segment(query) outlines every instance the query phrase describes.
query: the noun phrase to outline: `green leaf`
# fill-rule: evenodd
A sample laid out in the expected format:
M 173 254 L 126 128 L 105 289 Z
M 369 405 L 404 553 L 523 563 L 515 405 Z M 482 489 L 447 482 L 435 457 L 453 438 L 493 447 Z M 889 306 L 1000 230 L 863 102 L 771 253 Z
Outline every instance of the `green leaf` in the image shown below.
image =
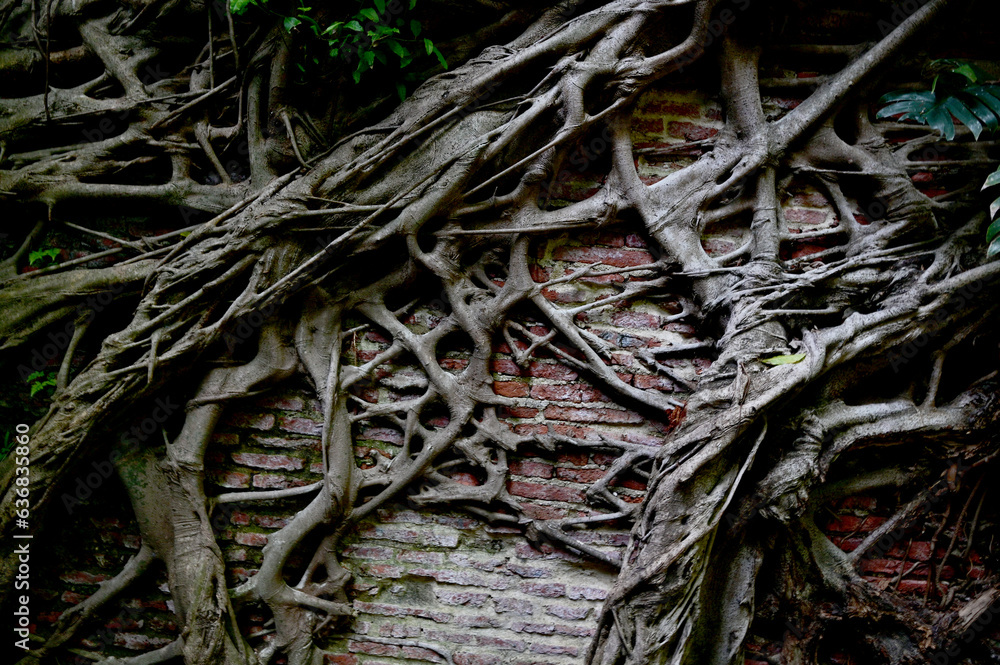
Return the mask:
M 444 69 L 448 69 L 448 64 L 443 55 L 436 47 L 433 50 L 434 55 L 435 55 Z
M 927 124 L 942 134 L 946 140 L 953 140 L 955 136 L 955 128 L 950 112 L 941 106 L 936 106 L 924 114 Z
M 27 377 L 26 381 L 36 381 L 45 376 L 44 372 L 36 371 L 31 374 Z
M 356 84 L 360 83 L 361 71 L 359 70 L 355 70 L 352 74 L 353 79 Z
M 965 89 L 966 92 L 974 96 L 992 110 L 995 114 L 1000 115 L 1000 99 L 996 96 L 992 94 L 990 90 L 982 86 L 973 86 Z
M 409 26 L 414 37 L 418 37 L 422 29 L 422 25 L 419 21 L 415 20 L 410 20 Z
M 1000 169 L 999 169 L 988 176 L 981 190 L 985 190 L 986 188 L 1000 184 Z
M 978 75 L 974 66 L 967 62 L 962 62 L 951 70 L 954 73 L 959 74 L 967 78 L 970 83 L 978 83 Z
M 1000 211 L 1000 196 L 990 205 L 990 219 L 994 219 L 996 216 L 998 211 Z
M 1000 121 L 995 113 L 978 99 L 969 95 L 967 100 L 963 100 L 970 109 L 989 130 L 990 132 L 994 132 L 1000 129 Z
M 921 114 L 932 108 L 930 104 L 922 100 L 906 100 L 893 103 L 883 108 L 876 113 L 876 118 L 883 118 L 903 114 L 917 113 Z
M 230 4 L 230 8 L 233 13 L 237 15 L 242 15 L 251 4 L 253 4 L 252 0 L 231 0 Z
M 944 100 L 944 105 L 955 117 L 970 129 L 977 141 L 984 128 L 983 125 L 975 115 L 971 112 L 967 106 L 956 97 L 950 96 Z
M 988 243 L 993 241 L 1000 233 L 1000 220 L 995 220 L 988 228 L 986 236 L 986 240 Z
M 379 19 L 378 14 L 375 10 L 368 8 L 359 11 L 359 15 L 363 16 L 373 22 L 377 23 Z
M 409 55 L 409 51 L 404 46 L 394 39 L 388 39 L 384 42 L 387 48 L 396 55 L 402 59 Z
M 412 10 L 416 6 L 417 0 L 410 0 L 409 5 L 409 9 Z
M 385 12 L 385 0 L 373 0 L 376 7 L 379 13 L 381 14 Z
M 1000 252 L 1000 238 L 995 238 L 989 245 L 987 251 L 987 258 L 991 258 Z
M 343 25 L 345 28 L 356 32 L 363 32 L 363 28 L 361 24 L 356 20 L 352 20 Z
M 285 30 L 290 32 L 291 30 L 301 24 L 302 21 L 296 17 L 285 17 L 283 23 Z
M 396 87 L 397 93 L 401 102 L 405 101 L 406 97 L 406 87 L 404 84 L 396 82 Z
M 29 254 L 29 265 L 35 265 L 43 259 L 47 258 L 54 261 L 60 254 L 61 250 L 57 248 L 48 248 L 32 251 Z
M 936 102 L 936 97 L 935 93 L 927 91 L 897 91 L 885 95 L 880 99 L 880 103 L 886 103 L 898 101 L 923 101 L 932 104 Z
M 383 64 L 387 64 L 387 58 L 384 52 L 380 51 L 374 51 L 374 56 L 379 62 Z
M 806 358 L 806 353 L 797 353 L 799 354 L 785 355 L 780 355 L 768 358 L 762 358 L 761 362 L 773 366 L 799 363 Z
M 423 41 L 425 49 L 427 56 L 433 53 L 435 47 L 432 41 L 425 37 Z

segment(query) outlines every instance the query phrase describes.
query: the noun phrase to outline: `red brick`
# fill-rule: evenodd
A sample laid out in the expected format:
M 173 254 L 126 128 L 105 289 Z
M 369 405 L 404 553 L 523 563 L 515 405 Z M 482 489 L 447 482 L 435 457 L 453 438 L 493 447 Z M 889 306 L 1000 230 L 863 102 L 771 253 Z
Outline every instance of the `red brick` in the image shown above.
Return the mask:
M 673 121 L 668 123 L 667 130 L 668 134 L 673 137 L 685 139 L 691 141 L 698 141 L 713 137 L 718 134 L 718 129 L 703 126 L 688 122 Z
M 578 647 L 547 644 L 535 642 L 531 645 L 530 650 L 534 653 L 548 655 L 561 655 L 576 656 L 580 653 Z
M 250 487 L 250 475 L 234 471 L 224 472 L 213 471 L 209 475 L 212 482 L 220 487 L 234 489 Z
M 577 489 L 556 485 L 548 485 L 519 481 L 508 481 L 507 485 L 509 493 L 515 496 L 554 501 L 584 503 L 584 492 Z
M 527 397 L 529 394 L 529 385 L 514 381 L 496 381 L 493 386 L 495 394 L 507 397 Z
M 634 385 L 639 388 L 644 389 L 654 389 L 672 392 L 676 390 L 675 386 L 668 378 L 654 375 L 644 375 L 636 374 L 634 381 Z
M 86 571 L 74 571 L 61 574 L 60 579 L 65 582 L 72 584 L 87 585 L 95 585 L 112 578 L 111 576 L 103 573 L 90 573 Z
M 827 218 L 827 211 L 796 208 L 791 208 L 784 211 L 784 215 L 787 221 L 796 224 L 808 224 L 815 225 L 824 223 Z
M 354 608 L 361 612 L 385 616 L 410 616 L 429 619 L 438 623 L 448 623 L 452 620 L 453 615 L 443 612 L 436 612 L 425 609 L 399 606 L 384 604 L 371 603 L 360 601 L 354 601 Z
M 509 471 L 514 475 L 543 478 L 552 478 L 553 474 L 553 468 L 551 464 L 540 462 L 524 460 L 516 460 L 509 463 Z
M 275 423 L 275 418 L 273 414 L 249 413 L 234 413 L 227 415 L 224 421 L 225 425 L 242 429 L 248 429 L 267 430 L 272 428 Z
M 304 462 L 302 459 L 283 455 L 275 455 L 252 453 L 232 453 L 231 458 L 238 464 L 255 468 L 275 470 L 279 469 L 286 470 L 300 470 L 304 468 Z
M 410 551 L 404 551 L 399 554 L 399 560 L 405 562 L 411 563 L 434 564 L 443 564 L 445 559 L 444 553 L 440 552 Z
M 357 655 L 349 654 L 324 654 L 324 665 L 357 665 L 358 661 Z
M 464 591 L 458 592 L 441 589 L 435 591 L 436 597 L 444 604 L 457 606 L 464 605 L 475 607 L 481 607 L 490 598 L 489 594 Z
M 548 426 L 544 424 L 521 423 L 514 425 L 513 432 L 519 435 L 528 436 L 548 433 Z
M 538 415 L 539 411 L 535 408 L 529 407 L 512 406 L 510 407 L 501 407 L 498 411 L 498 415 L 502 418 L 532 418 Z
M 281 429 L 295 433 L 319 436 L 322 432 L 322 423 L 308 418 L 298 417 L 281 417 L 278 422 Z
M 396 551 L 390 548 L 371 546 L 362 546 L 354 544 L 345 548 L 343 552 L 343 556 L 354 558 L 367 559 L 388 560 L 395 556 Z
M 640 415 L 630 411 L 606 408 L 599 408 L 591 409 L 551 405 L 544 410 L 545 417 L 551 419 L 582 423 L 641 423 L 645 421 Z
M 601 469 L 586 469 L 564 468 L 558 468 L 556 472 L 556 477 L 561 480 L 565 480 L 580 483 L 591 484 L 602 478 L 606 475 L 606 471 Z
M 268 540 L 265 534 L 250 532 L 238 532 L 235 537 L 235 541 L 240 544 L 255 547 L 263 547 L 267 544 Z
M 275 474 L 256 474 L 253 478 L 253 487 L 260 489 L 281 489 L 306 485 L 309 483 L 303 480 L 286 476 Z
M 565 585 L 560 583 L 548 583 L 526 582 L 521 584 L 521 591 L 527 594 L 537 596 L 549 598 L 565 597 L 567 589 Z
M 569 516 L 569 511 L 564 508 L 548 505 L 530 504 L 526 503 L 521 506 L 522 513 L 530 519 L 545 520 L 562 519 Z
M 928 582 L 924 580 L 916 580 L 904 579 L 898 584 L 897 591 L 901 593 L 916 593 L 923 594 L 926 590 Z
M 607 596 L 607 591 L 603 589 L 584 587 L 568 587 L 566 595 L 570 600 L 604 600 Z
M 630 267 L 653 263 L 653 257 L 649 252 L 635 249 L 591 247 L 567 247 L 563 246 L 556 249 L 553 257 L 559 260 L 587 263 L 600 263 L 615 267 Z

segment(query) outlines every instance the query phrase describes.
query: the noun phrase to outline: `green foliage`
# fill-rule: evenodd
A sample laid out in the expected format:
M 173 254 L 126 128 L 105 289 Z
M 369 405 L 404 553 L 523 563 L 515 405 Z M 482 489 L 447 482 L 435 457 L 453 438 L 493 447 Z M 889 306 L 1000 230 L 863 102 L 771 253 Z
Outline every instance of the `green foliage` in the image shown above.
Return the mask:
M 989 211 L 991 223 L 987 230 L 986 241 L 988 243 L 987 252 L 987 257 L 990 258 L 1000 253 L 1000 220 L 996 219 L 998 212 L 1000 212 L 1000 196 L 991 203 Z M 982 191 L 1000 184 L 1000 167 L 998 170 L 991 174 L 983 184 Z
M 58 248 L 47 247 L 29 252 L 29 264 L 38 267 L 45 267 L 45 264 L 56 264 L 55 260 L 60 254 L 62 250 Z
M 34 397 L 39 392 L 56 386 L 57 382 L 57 373 L 51 369 L 47 371 L 37 371 L 28 376 L 27 381 L 30 382 L 30 396 Z
M 977 141 L 985 131 L 992 134 L 1000 129 L 1000 86 L 989 83 L 989 75 L 971 62 L 953 59 L 931 61 L 931 70 L 936 73 L 929 91 L 898 91 L 884 95 L 879 102 L 887 104 L 876 113 L 876 118 L 885 118 L 899 115 L 902 121 L 914 121 L 939 131 L 947 141 L 955 138 L 955 119 L 969 128 Z M 992 222 L 987 231 L 987 258 L 1000 254 L 1000 220 L 995 220 L 1000 208 L 1000 197 L 990 205 L 990 218 Z M 1000 184 L 1000 168 L 988 177 L 983 186 L 983 190 Z
M 303 73 L 310 67 L 318 67 L 330 60 L 343 62 L 352 69 L 351 75 L 355 83 L 359 83 L 365 73 L 395 63 L 401 71 L 416 60 L 430 56 L 436 57 L 441 66 L 447 69 L 448 63 L 432 40 L 421 36 L 423 25 L 408 15 L 416 6 L 417 0 L 390 2 L 383 0 L 350 0 L 348 12 L 338 15 L 334 21 L 325 8 L 314 8 L 301 3 L 292 14 L 282 16 L 284 29 L 294 36 L 307 38 L 295 41 L 305 52 L 305 60 L 296 65 Z M 262 7 L 270 0 L 229 0 L 233 13 L 242 14 L 252 5 Z M 397 81 L 396 88 L 401 98 L 405 98 L 405 85 Z
M 900 120 L 906 121 L 910 120 L 929 126 L 938 131 L 949 141 L 955 138 L 955 119 L 967 126 L 978 141 L 984 131 L 994 132 L 1000 129 L 1000 85 L 985 85 L 989 76 L 972 63 L 951 59 L 933 61 L 932 66 L 940 72 L 935 75 L 930 91 L 897 91 L 883 96 L 880 101 L 886 105 L 876 113 L 876 118 L 883 118 L 901 115 Z
M 2 445 L 0 445 L 0 461 L 4 460 L 8 456 L 15 446 L 15 440 L 11 435 L 10 431 L 4 431 L 4 439 Z

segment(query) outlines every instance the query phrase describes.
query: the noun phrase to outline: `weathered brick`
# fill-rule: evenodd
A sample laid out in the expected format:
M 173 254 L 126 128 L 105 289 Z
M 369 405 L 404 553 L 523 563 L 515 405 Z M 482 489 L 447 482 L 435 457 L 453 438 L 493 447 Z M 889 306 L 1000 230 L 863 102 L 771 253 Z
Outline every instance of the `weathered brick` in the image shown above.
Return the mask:
M 506 597 L 494 598 L 494 607 L 496 612 L 501 613 L 511 613 L 524 616 L 534 615 L 534 605 L 529 601 L 516 598 Z
M 549 485 L 520 481 L 508 481 L 507 486 L 509 494 L 521 497 L 563 502 L 582 503 L 585 499 L 584 491 L 578 489 L 556 485 Z
M 627 423 L 634 424 L 641 423 L 645 420 L 638 414 L 630 411 L 606 408 L 583 408 L 551 405 L 544 410 L 545 417 L 551 419 L 582 423 Z
M 496 381 L 493 385 L 494 392 L 498 395 L 509 397 L 527 397 L 529 394 L 529 387 L 527 384 L 515 381 Z
M 554 258 L 560 260 L 587 263 L 600 263 L 615 267 L 631 267 L 653 263 L 653 256 L 647 251 L 627 248 L 573 247 L 561 246 L 554 253 Z
M 607 596 L 608 590 L 590 587 L 574 587 L 572 586 L 567 588 L 566 595 L 570 600 L 604 600 Z
M 521 584 L 520 589 L 526 594 L 550 598 L 562 597 L 566 595 L 567 589 L 565 585 L 560 583 L 548 583 L 526 582 Z
M 444 612 L 438 612 L 421 608 L 408 607 L 378 603 L 372 603 L 361 601 L 354 601 L 354 608 L 361 612 L 385 616 L 410 616 L 422 618 L 426 618 L 438 623 L 450 623 L 454 615 Z
M 264 547 L 269 540 L 265 534 L 253 532 L 238 532 L 235 537 L 235 541 L 240 544 L 255 547 Z
M 252 453 L 234 453 L 230 456 L 234 462 L 238 464 L 255 468 L 274 470 L 300 470 L 304 468 L 305 464 L 302 459 L 285 455 L 279 455 Z
M 318 421 L 303 417 L 283 416 L 278 421 L 280 429 L 290 432 L 302 434 L 306 434 L 318 436 L 322 434 L 322 423 Z
M 527 477 L 550 478 L 553 476 L 553 468 L 551 464 L 547 463 L 528 460 L 514 460 L 509 463 L 509 469 L 512 474 Z
M 437 589 L 435 592 L 436 597 L 443 603 L 447 605 L 467 605 L 473 607 L 482 607 L 490 597 L 489 594 L 465 591 L 453 591 L 445 589 Z
M 267 430 L 272 428 L 275 424 L 275 419 L 274 415 L 265 413 L 235 413 L 231 414 L 227 414 L 223 422 L 225 425 L 242 429 L 248 429 Z
M 253 487 L 261 489 L 282 489 L 292 487 L 307 485 L 308 481 L 276 474 L 255 474 L 253 478 Z
M 545 613 L 552 616 L 565 620 L 582 620 L 587 618 L 591 612 L 591 608 L 585 607 L 558 605 L 550 605 L 545 608 Z

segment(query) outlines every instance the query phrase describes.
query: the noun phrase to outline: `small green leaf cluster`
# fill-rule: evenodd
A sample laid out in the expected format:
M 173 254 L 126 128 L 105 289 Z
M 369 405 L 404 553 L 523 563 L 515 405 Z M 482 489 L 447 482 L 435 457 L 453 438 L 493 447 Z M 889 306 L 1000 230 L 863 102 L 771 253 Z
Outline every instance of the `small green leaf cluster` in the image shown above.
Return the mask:
M 434 56 L 446 70 L 447 61 L 432 40 L 422 35 L 423 29 L 421 22 L 409 17 L 418 0 L 352 0 L 352 9 L 333 20 L 324 12 L 302 3 L 297 6 L 293 14 L 283 16 L 283 26 L 292 36 L 308 36 L 308 40 L 299 44 L 306 52 L 305 62 L 297 63 L 297 67 L 304 73 L 310 65 L 319 66 L 326 60 L 338 60 L 350 66 L 352 79 L 357 85 L 365 73 L 396 62 L 400 69 L 406 69 L 417 57 Z M 269 0 L 230 0 L 233 13 L 241 14 L 251 5 L 263 6 Z M 405 98 L 405 87 L 400 81 L 396 86 L 401 98 Z
M 988 75 L 972 63 L 951 59 L 933 61 L 934 65 L 945 68 L 944 72 L 936 75 L 930 91 L 899 91 L 887 94 L 880 99 L 881 103 L 888 104 L 877 112 L 876 118 L 885 118 L 900 115 L 900 120 L 911 120 L 929 126 L 938 131 L 948 140 L 953 140 L 955 136 L 954 118 L 968 127 L 978 141 L 984 131 L 994 132 L 1000 129 L 1000 86 L 987 84 Z
M 57 384 L 57 373 L 51 369 L 47 371 L 37 371 L 28 376 L 26 380 L 30 383 L 30 396 L 34 396 L 39 392 L 50 388 L 54 388 Z
M 62 249 L 47 247 L 29 252 L 29 265 L 37 267 L 46 267 L 46 264 L 56 264 L 56 259 L 60 254 Z

